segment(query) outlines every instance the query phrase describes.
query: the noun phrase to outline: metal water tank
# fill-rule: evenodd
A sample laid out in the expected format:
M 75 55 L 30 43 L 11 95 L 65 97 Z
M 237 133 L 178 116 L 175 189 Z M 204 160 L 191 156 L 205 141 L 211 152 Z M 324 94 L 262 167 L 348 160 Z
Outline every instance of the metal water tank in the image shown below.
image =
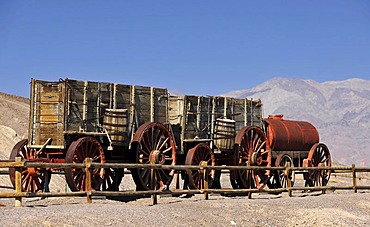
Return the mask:
M 282 115 L 271 115 L 267 118 L 263 119 L 265 123 L 267 136 L 270 144 L 271 149 L 275 151 L 309 151 L 314 144 L 319 142 L 319 136 L 318 132 L 314 126 L 310 123 L 305 121 L 300 121 L 284 120 Z

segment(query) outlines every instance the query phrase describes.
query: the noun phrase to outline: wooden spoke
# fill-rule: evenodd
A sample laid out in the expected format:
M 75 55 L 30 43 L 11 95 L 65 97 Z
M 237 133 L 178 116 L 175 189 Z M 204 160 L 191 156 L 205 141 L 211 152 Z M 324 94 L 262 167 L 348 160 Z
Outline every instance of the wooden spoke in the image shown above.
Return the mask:
M 166 152 L 172 151 L 172 147 L 170 147 L 168 148 L 164 150 L 163 149 L 163 153 L 168 153 Z
M 162 150 L 162 149 L 166 144 L 169 138 L 167 137 L 164 141 L 160 146 L 161 147 L 158 147 L 160 143 L 158 143 L 158 145 L 156 149 L 158 150 Z M 169 147 L 167 150 L 168 150 L 171 148 Z

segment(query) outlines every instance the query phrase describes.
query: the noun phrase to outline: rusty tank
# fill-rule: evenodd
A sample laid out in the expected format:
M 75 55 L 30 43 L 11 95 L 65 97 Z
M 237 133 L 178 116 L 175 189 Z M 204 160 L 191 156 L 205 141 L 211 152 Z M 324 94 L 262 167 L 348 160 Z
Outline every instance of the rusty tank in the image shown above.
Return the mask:
M 319 134 L 316 128 L 311 123 L 304 121 L 287 120 L 283 119 L 283 114 L 271 115 L 263 119 L 264 128 L 264 132 L 266 136 L 266 142 L 271 150 L 271 166 L 282 167 L 288 165 L 292 167 L 320 167 L 331 166 L 331 159 L 329 149 L 325 144 L 319 142 Z M 326 170 L 324 171 L 310 171 L 302 172 L 305 181 L 305 185 L 314 186 L 325 186 L 329 181 L 331 170 Z M 283 171 L 278 170 L 276 171 L 271 171 L 271 176 L 270 181 L 266 184 L 271 188 L 287 187 L 287 177 L 294 184 L 295 175 L 294 171 L 287 175 L 287 173 Z
M 302 121 L 284 120 L 282 115 L 270 115 L 269 117 L 263 120 L 266 126 L 266 132 L 271 149 L 277 151 L 309 151 L 313 145 L 319 142 L 319 136 L 318 132 L 314 126 L 310 122 Z

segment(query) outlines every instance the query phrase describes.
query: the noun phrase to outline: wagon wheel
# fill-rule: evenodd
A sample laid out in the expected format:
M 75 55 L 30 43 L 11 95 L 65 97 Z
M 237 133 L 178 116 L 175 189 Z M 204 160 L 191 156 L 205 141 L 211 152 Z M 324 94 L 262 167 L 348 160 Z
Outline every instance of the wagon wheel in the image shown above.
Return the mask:
M 253 126 L 246 126 L 239 131 L 236 136 L 235 141 L 236 152 L 239 166 L 246 166 L 249 161 L 250 166 L 265 166 L 267 167 L 271 166 L 271 152 L 269 144 L 267 139 L 265 135 L 261 129 L 257 127 Z M 256 187 L 261 190 L 266 184 L 269 178 L 270 172 L 269 170 L 250 170 L 246 171 L 240 170 L 231 170 L 235 172 L 230 174 L 230 176 L 236 176 L 236 179 L 232 183 L 234 188 L 249 188 Z
M 103 150 L 99 142 L 95 138 L 89 137 L 82 137 L 76 141 L 72 142 L 67 151 L 65 162 L 68 163 L 83 163 L 87 157 L 92 158 L 92 162 L 105 163 L 105 158 Z M 86 190 L 86 172 L 85 168 L 65 168 L 65 175 L 67 183 L 69 187 L 72 191 L 82 191 Z M 105 175 L 105 170 L 102 168 L 95 168 L 91 170 L 91 185 L 93 190 L 99 190 L 103 182 Z M 105 178 L 109 180 L 111 178 Z
M 45 169 L 39 168 L 23 168 L 21 174 L 22 178 L 21 182 L 22 186 L 22 191 L 31 192 L 40 192 L 44 190 L 45 182 Z M 35 150 L 27 148 L 28 139 L 24 139 L 17 143 L 13 148 L 10 156 L 10 160 L 14 160 L 17 157 L 21 157 L 22 161 L 23 160 L 31 161 L 36 159 L 35 154 Z M 9 168 L 9 172 L 10 180 L 15 188 L 15 168 Z
M 208 166 L 215 166 L 215 158 L 213 153 L 211 149 L 208 145 L 204 143 L 200 143 L 193 148 L 189 150 L 186 156 L 185 165 L 202 165 L 206 164 Z M 192 170 L 188 169 L 190 170 L 186 170 L 188 179 L 188 184 L 189 188 L 194 189 L 204 189 L 203 181 L 204 177 L 204 171 L 207 171 L 207 175 L 208 187 L 211 188 L 215 175 L 215 170 Z
M 313 145 L 313 146 L 310 150 L 309 154 L 307 159 L 309 164 L 309 167 L 331 167 L 331 158 L 330 153 L 328 148 L 325 144 L 319 143 L 317 143 Z M 331 172 L 331 170 L 309 170 L 308 172 L 308 176 L 306 176 L 306 185 L 313 186 L 326 186 L 329 180 Z
M 287 176 L 287 172 L 284 170 L 279 170 L 275 171 L 272 178 L 275 178 L 269 182 L 273 182 L 272 184 L 272 188 L 286 188 L 287 186 L 287 177 L 289 177 L 291 181 L 291 186 L 295 185 L 294 184 L 295 177 L 295 173 L 294 171 L 290 171 L 289 176 Z M 276 159 L 275 164 L 276 167 L 285 167 L 287 163 L 290 163 L 290 167 L 294 167 L 293 160 L 288 154 L 279 154 Z
M 175 165 L 176 161 L 176 148 L 171 134 L 163 124 L 151 122 L 149 122 L 140 126 L 134 135 L 132 148 L 135 153 L 135 162 L 141 164 L 152 164 Z M 155 185 L 157 189 L 162 190 L 169 187 L 174 174 L 174 170 L 154 169 L 153 170 L 146 168 L 137 168 L 135 169 L 131 169 L 132 176 L 137 186 L 137 190 L 153 190 Z

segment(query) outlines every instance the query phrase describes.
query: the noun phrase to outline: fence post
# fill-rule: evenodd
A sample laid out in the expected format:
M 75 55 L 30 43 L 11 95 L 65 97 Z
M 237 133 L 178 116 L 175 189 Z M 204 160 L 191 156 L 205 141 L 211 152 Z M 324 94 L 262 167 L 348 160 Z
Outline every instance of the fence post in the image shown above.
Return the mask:
M 252 178 L 251 170 L 246 170 L 247 178 L 249 185 L 249 189 L 253 188 L 252 187 L 252 180 L 255 180 L 253 179 Z M 252 199 L 252 192 L 248 192 L 248 199 Z M 249 167 L 250 167 L 250 163 L 249 159 L 246 163 L 246 166 Z
M 157 187 L 156 177 L 154 173 L 154 169 L 152 167 L 150 170 L 151 183 L 150 183 L 152 186 L 153 190 L 157 190 L 156 185 Z M 157 195 L 155 192 L 154 195 L 153 193 L 151 197 L 152 199 L 152 205 L 156 205 L 158 202 Z M 155 162 L 153 161 L 151 161 L 150 164 L 155 164 Z
M 22 192 L 22 176 L 21 171 L 22 173 L 22 167 L 16 167 L 15 170 L 15 189 L 16 193 L 18 193 Z M 15 207 L 21 207 L 22 205 L 22 197 L 15 197 Z M 15 160 L 15 162 L 21 162 L 21 157 L 16 157 Z
M 176 189 L 180 189 L 180 179 L 179 178 L 180 176 L 178 171 L 175 171 L 175 181 Z
M 356 173 L 355 164 L 352 164 L 352 173 L 353 183 L 353 187 L 354 193 L 357 193 L 357 186 L 356 177 Z
M 85 160 L 85 167 L 86 175 L 85 184 L 85 188 L 87 196 L 87 203 L 92 203 L 91 190 L 92 190 L 91 185 L 91 173 L 90 169 L 92 161 L 90 157 L 87 157 Z
M 320 176 L 325 176 L 325 170 L 319 170 L 320 172 Z M 325 180 L 327 179 L 322 178 L 322 186 L 326 186 L 327 185 L 327 181 L 325 184 Z M 319 163 L 318 167 L 321 168 L 319 167 L 324 167 L 326 166 L 322 163 Z M 326 194 L 326 189 L 323 189 L 322 192 L 322 194 Z
M 208 172 L 212 170 L 204 169 L 203 170 L 203 189 L 208 189 Z M 205 191 L 204 192 L 204 199 L 207 200 L 209 199 L 209 193 Z M 207 162 L 205 161 L 203 161 L 201 165 L 202 167 L 206 167 L 207 166 Z
M 285 167 L 286 168 L 285 173 L 286 173 L 285 176 L 287 182 L 288 192 L 288 196 L 290 197 L 292 196 L 292 192 L 291 188 L 292 184 L 291 185 L 291 180 L 290 176 L 291 172 L 290 166 L 291 168 L 291 164 L 290 162 L 286 162 Z

